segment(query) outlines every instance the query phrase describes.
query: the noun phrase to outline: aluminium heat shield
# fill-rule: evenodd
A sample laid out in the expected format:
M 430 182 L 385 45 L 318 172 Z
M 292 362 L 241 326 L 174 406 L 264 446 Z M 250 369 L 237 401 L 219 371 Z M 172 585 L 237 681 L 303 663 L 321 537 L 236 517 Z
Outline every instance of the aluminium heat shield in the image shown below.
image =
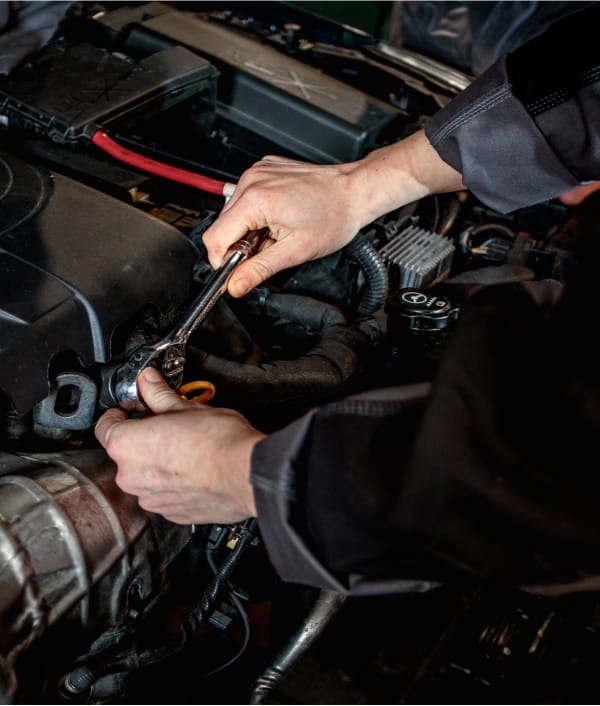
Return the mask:
M 448 276 L 455 249 L 451 241 L 433 232 L 411 224 L 403 230 L 389 242 L 380 249 L 379 253 L 397 280 L 396 285 L 401 288 L 413 287 L 423 289 L 443 280 Z

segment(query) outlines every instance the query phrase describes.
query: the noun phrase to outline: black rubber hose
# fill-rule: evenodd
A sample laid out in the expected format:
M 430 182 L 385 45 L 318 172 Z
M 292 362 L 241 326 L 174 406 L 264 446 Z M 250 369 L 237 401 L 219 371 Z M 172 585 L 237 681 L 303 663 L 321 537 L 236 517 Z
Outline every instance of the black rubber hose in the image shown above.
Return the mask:
M 366 282 L 364 292 L 357 310 L 359 317 L 368 317 L 375 313 L 381 306 L 388 292 L 388 273 L 385 263 L 375 248 L 360 231 L 347 246 L 344 251 L 348 256 L 356 260 L 364 274 Z
M 187 636 L 182 629 L 180 636 L 156 649 L 147 650 L 141 653 L 133 652 L 114 659 L 92 661 L 77 668 L 63 679 L 60 689 L 63 695 L 68 698 L 87 692 L 99 679 L 111 674 L 132 672 L 144 667 L 150 666 L 176 654 L 184 648 L 187 642 Z
M 276 319 L 287 319 L 315 331 L 322 331 L 327 328 L 336 325 L 345 325 L 347 321 L 343 312 L 333 305 L 313 298 L 297 294 L 289 293 L 278 294 L 272 292 L 266 288 L 260 288 L 249 293 L 243 302 L 248 305 L 250 311 L 259 316 L 265 316 Z
M 326 330 L 318 344 L 305 354 L 293 360 L 276 360 L 255 365 L 231 361 L 193 347 L 188 350 L 188 363 L 191 367 L 199 364 L 201 371 L 195 375 L 210 379 L 219 388 L 230 387 L 260 403 L 283 398 L 288 405 L 311 399 L 317 394 L 338 389 L 344 385 L 358 368 L 360 350 L 366 338 L 360 331 L 340 326 L 336 326 Z
M 257 364 L 240 362 L 221 357 L 192 346 L 188 347 L 188 372 L 192 377 L 209 379 L 215 384 L 221 404 L 229 389 L 236 400 L 245 399 L 252 401 L 252 408 L 277 405 L 284 399 L 287 408 L 300 404 L 313 404 L 343 387 L 357 370 L 369 336 L 357 327 L 349 327 L 342 312 L 332 305 L 296 294 L 267 294 L 261 292 L 251 298 L 250 305 L 256 314 L 308 327 L 317 339 L 313 346 L 303 354 L 291 360 L 285 359 L 268 361 Z

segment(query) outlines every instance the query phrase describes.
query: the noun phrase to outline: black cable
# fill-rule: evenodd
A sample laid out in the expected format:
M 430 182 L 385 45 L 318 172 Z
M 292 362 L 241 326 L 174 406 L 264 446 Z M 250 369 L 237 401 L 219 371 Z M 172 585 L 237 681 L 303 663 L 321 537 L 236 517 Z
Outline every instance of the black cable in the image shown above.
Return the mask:
M 250 518 L 242 523 L 238 543 L 220 567 L 214 567 L 216 571 L 214 579 L 205 591 L 199 603 L 182 626 L 179 637 L 155 649 L 149 649 L 139 653 L 126 653 L 108 660 L 105 656 L 100 656 L 77 668 L 63 678 L 61 682 L 61 691 L 68 697 L 85 692 L 99 679 L 110 674 L 133 671 L 156 663 L 174 655 L 185 647 L 192 631 L 203 622 L 214 608 L 214 604 L 223 584 L 228 578 L 244 552 L 255 538 L 256 519 Z M 249 644 L 250 628 L 248 617 L 238 598 L 228 588 L 230 598 L 244 622 L 245 636 L 241 648 L 231 660 L 236 661 Z M 233 662 L 228 662 L 217 668 L 218 672 Z
M 242 621 L 244 628 L 244 636 L 241 645 L 233 656 L 224 663 L 215 668 L 200 675 L 200 678 L 206 678 L 215 674 L 225 669 L 230 666 L 240 658 L 245 651 L 249 643 L 251 632 L 251 628 L 248 615 L 239 598 L 231 591 L 228 597 L 231 601 L 238 612 L 239 616 Z
M 230 666 L 239 659 L 246 649 L 249 643 L 251 632 L 251 628 L 248 615 L 240 599 L 236 596 L 232 587 L 228 585 L 228 598 L 236 609 L 244 627 L 244 635 L 241 646 L 231 658 L 219 666 L 200 675 L 200 678 L 205 678 L 213 675 L 225 669 Z M 214 558 L 214 550 L 208 548 L 205 553 L 206 559 L 209 566 L 215 576 L 219 571 Z
M 214 608 L 215 602 L 224 582 L 226 582 L 242 555 L 254 540 L 255 536 L 254 530 L 256 526 L 256 520 L 253 518 L 249 518 L 242 523 L 239 533 L 239 538 L 237 544 L 220 566 L 211 583 L 205 591 L 200 601 L 188 617 L 186 624 L 189 628 L 194 629 L 205 621 L 208 616 Z
M 365 286 L 363 296 L 357 308 L 358 316 L 369 316 L 377 312 L 388 294 L 388 277 L 387 266 L 377 250 L 360 231 L 345 248 L 345 252 L 352 258 L 357 261 L 365 277 Z

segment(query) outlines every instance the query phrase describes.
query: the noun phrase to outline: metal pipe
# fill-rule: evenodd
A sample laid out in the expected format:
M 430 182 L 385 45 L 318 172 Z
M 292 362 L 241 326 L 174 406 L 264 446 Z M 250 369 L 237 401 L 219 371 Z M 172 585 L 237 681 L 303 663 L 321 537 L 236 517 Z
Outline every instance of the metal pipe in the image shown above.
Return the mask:
M 263 703 L 265 696 L 273 690 L 291 667 L 306 651 L 313 643 L 346 600 L 345 595 L 329 590 L 321 590 L 321 591 L 309 613 L 299 629 L 273 662 L 256 681 L 249 701 L 250 705 Z

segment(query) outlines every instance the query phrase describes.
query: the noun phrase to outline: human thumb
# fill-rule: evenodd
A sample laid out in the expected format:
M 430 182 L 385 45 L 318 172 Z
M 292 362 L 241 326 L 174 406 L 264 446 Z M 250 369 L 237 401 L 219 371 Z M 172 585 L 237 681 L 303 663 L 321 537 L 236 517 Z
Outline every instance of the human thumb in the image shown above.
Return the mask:
M 137 380 L 140 394 L 147 407 L 153 412 L 157 414 L 174 411 L 185 408 L 186 403 L 177 392 L 172 389 L 156 369 L 152 367 L 148 367 L 141 372 Z
M 300 263 L 307 259 L 300 256 L 293 238 L 279 241 L 267 241 L 266 246 L 258 253 L 239 265 L 232 274 L 228 283 L 228 291 L 234 297 L 242 297 L 252 289 L 266 281 L 276 273 L 287 268 Z

